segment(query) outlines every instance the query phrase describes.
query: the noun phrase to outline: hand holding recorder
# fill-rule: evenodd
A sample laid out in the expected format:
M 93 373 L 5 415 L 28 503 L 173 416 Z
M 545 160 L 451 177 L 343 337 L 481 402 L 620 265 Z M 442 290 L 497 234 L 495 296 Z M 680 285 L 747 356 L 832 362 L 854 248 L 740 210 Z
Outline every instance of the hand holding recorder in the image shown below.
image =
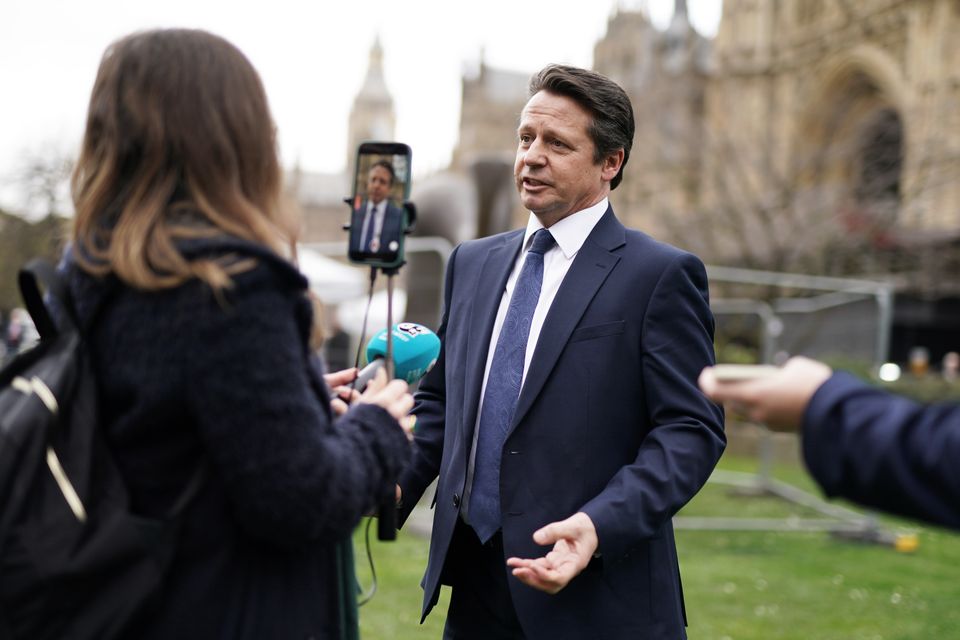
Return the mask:
M 720 365 L 705 368 L 699 378 L 700 389 L 709 397 L 715 401 L 728 404 L 733 411 L 777 431 L 794 431 L 800 428 L 806 407 L 816 391 L 832 374 L 831 368 L 820 362 L 804 357 L 793 357 L 781 368 L 765 365 Z

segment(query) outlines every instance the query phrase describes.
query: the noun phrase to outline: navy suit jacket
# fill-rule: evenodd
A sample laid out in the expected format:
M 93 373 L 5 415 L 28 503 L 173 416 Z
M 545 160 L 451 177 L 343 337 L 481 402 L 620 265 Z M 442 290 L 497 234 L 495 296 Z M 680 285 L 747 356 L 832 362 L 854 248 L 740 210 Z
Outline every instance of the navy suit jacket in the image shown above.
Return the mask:
M 804 459 L 812 475 L 828 495 L 843 497 L 872 507 L 958 529 L 960 525 L 960 405 L 946 403 L 925 405 L 883 391 L 844 373 L 837 373 L 818 389 L 807 408 L 804 419 L 803 446 Z
M 559 594 L 549 595 L 507 578 L 519 619 L 528 638 L 683 638 L 685 619 L 671 517 L 703 486 L 725 447 L 722 411 L 697 389 L 699 371 L 714 362 L 713 331 L 705 270 L 699 258 L 623 227 L 609 208 L 577 254 L 545 319 L 502 454 L 500 476 L 503 541 L 506 556 L 539 557 L 548 551 L 531 540 L 534 530 L 583 510 L 596 525 L 600 555 Z M 436 602 L 451 539 L 460 510 L 491 332 L 505 285 L 520 249 L 524 231 L 520 230 L 464 243 L 451 255 L 446 276 L 444 313 L 439 331 L 443 347 L 437 364 L 422 382 L 416 397 L 417 432 L 415 457 L 400 480 L 404 500 L 400 522 L 439 473 L 429 559 L 424 578 L 424 618 Z
M 399 239 L 402 232 L 402 219 L 404 212 L 391 201 L 387 199 L 387 204 L 384 214 L 384 218 L 381 230 L 380 239 L 381 244 L 378 253 L 386 253 L 390 252 L 388 245 L 390 239 Z M 365 248 L 361 248 L 364 219 L 367 213 L 368 201 L 364 199 L 359 208 L 353 210 L 351 217 L 351 230 L 355 230 L 350 236 L 351 245 L 349 251 L 357 253 L 364 252 Z

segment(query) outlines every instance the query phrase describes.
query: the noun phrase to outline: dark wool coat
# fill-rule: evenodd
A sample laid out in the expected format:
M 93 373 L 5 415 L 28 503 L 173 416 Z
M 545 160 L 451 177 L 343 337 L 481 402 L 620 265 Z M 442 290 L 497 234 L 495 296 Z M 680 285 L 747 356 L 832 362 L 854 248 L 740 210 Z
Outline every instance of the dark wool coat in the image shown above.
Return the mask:
M 305 295 L 306 281 L 291 265 L 262 248 L 236 241 L 201 241 L 188 246 L 188 253 L 236 254 L 257 259 L 256 267 L 234 277 L 234 285 L 218 298 L 207 285 L 195 280 L 171 290 L 145 292 L 88 276 L 68 260 L 66 267 L 81 319 L 88 319 L 109 290 L 93 325 L 92 340 L 107 432 L 138 513 L 163 516 L 202 460 L 210 464 L 206 480 L 186 513 L 178 550 L 157 610 L 128 635 L 133 638 L 330 638 L 340 637 L 337 548 L 399 474 L 409 452 L 405 435 L 391 416 L 378 406 L 361 405 L 334 421 L 318 364 L 307 343 L 313 311 Z

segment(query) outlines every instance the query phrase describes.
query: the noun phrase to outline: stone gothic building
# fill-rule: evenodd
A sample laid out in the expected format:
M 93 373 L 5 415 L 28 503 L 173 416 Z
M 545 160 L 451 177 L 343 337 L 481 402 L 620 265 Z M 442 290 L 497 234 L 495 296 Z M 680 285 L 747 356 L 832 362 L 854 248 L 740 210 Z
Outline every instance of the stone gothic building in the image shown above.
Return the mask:
M 924 264 L 916 254 L 919 248 L 947 248 L 960 233 L 960 42 L 953 34 L 960 32 L 960 4 L 952 0 L 783 0 L 779 1 L 725 0 L 723 20 L 713 46 L 713 69 L 706 89 L 704 163 L 700 176 L 701 208 L 733 231 L 710 242 L 699 239 L 699 248 L 724 258 L 738 257 L 766 267 L 868 276 L 896 272 L 914 289 L 942 288 L 935 274 L 959 267 L 958 263 Z M 756 241 L 753 248 L 745 246 L 744 237 Z
M 609 18 L 606 33 L 595 46 L 593 67 L 623 85 L 634 103 L 638 130 L 624 181 L 610 198 L 624 222 L 695 252 L 711 263 L 810 274 L 894 279 L 897 284 L 894 342 L 932 344 L 934 355 L 957 348 L 957 319 L 960 309 L 960 179 L 960 38 L 960 1 L 943 0 L 725 0 L 717 37 L 707 41 L 690 25 L 686 0 L 676 0 L 673 18 L 665 30 L 655 28 L 644 11 L 616 9 Z M 479 76 L 465 78 L 459 159 L 494 156 L 492 146 L 503 139 L 503 158 L 513 157 L 512 126 L 526 97 L 522 73 L 508 81 L 505 73 L 482 66 Z M 481 205 L 478 231 L 486 233 L 501 227 L 484 224 L 485 209 Z M 514 211 L 514 227 L 526 214 Z
M 625 223 L 661 236 L 667 232 L 673 212 L 690 210 L 698 203 L 705 88 L 708 68 L 709 42 L 693 29 L 688 19 L 686 1 L 678 1 L 670 26 L 662 32 L 654 27 L 645 12 L 617 9 L 609 16 L 606 35 L 595 45 L 593 67 L 623 85 L 633 101 L 637 123 L 637 133 L 623 182 L 610 198 Z M 478 182 L 480 201 L 477 235 L 485 235 L 524 224 L 527 213 L 519 207 L 512 185 L 512 167 L 516 150 L 515 126 L 520 112 L 528 97 L 527 89 L 531 74 L 491 68 L 481 60 L 478 70 L 463 77 L 460 135 L 452 169 L 471 175 Z M 510 195 L 510 217 L 504 217 L 503 193 Z
M 699 181 L 699 205 L 689 212 L 674 212 L 678 220 L 690 215 L 688 224 L 678 224 L 674 237 L 712 261 L 778 270 L 894 280 L 896 292 L 891 351 L 895 359 L 904 360 L 910 345 L 926 345 L 935 363 L 946 351 L 960 348 L 960 150 L 960 22 L 960 4 L 954 0 L 725 0 L 704 97 L 703 153 Z
M 624 182 L 610 197 L 624 223 L 700 254 L 709 263 L 812 274 L 891 279 L 897 284 L 894 342 L 932 344 L 932 355 L 956 348 L 960 308 L 960 144 L 960 37 L 960 1 L 944 0 L 725 0 L 717 37 L 705 39 L 690 24 L 686 0 L 675 0 L 674 16 L 665 30 L 655 28 L 644 10 L 614 9 L 605 34 L 595 45 L 593 67 L 621 83 L 633 100 L 638 128 Z M 526 218 L 515 197 L 512 176 L 517 116 L 526 100 L 529 74 L 491 68 L 483 62 L 463 77 L 459 138 L 449 172 L 417 181 L 414 196 L 423 203 L 421 233 L 433 233 L 451 222 L 431 227 L 431 205 L 447 221 L 452 210 L 464 211 L 458 233 L 446 233 L 453 242 L 522 225 Z M 382 77 L 382 50 L 377 42 L 371 50 L 368 74 L 351 112 L 349 155 L 361 138 L 393 136 L 393 104 Z M 304 196 L 311 193 L 346 194 L 346 176 L 294 176 L 295 191 L 307 214 L 308 240 L 338 240 L 330 220 L 341 220 L 339 195 L 321 203 Z
M 695 251 L 709 260 L 760 268 L 825 274 L 869 276 L 894 272 L 914 290 L 947 287 L 936 274 L 960 268 L 951 248 L 960 236 L 960 40 L 949 35 L 960 31 L 960 4 L 952 0 L 725 0 L 717 38 L 707 41 L 690 25 L 686 0 L 676 0 L 673 18 L 665 31 L 654 28 L 644 11 L 614 10 L 604 36 L 595 46 L 593 67 L 624 86 L 634 103 L 638 130 L 624 182 L 610 198 L 625 222 Z M 526 97 L 527 74 L 496 70 L 481 63 L 479 72 L 464 77 L 460 137 L 453 168 L 475 172 L 478 160 L 512 162 L 514 150 L 513 125 Z M 923 257 L 919 248 L 944 248 L 934 257 Z
M 341 225 L 349 219 L 349 212 L 342 199 L 352 194 L 352 173 L 356 160 L 356 149 L 361 142 L 371 140 L 393 140 L 396 119 L 392 97 L 385 82 L 383 70 L 383 50 L 378 37 L 371 47 L 366 75 L 360 89 L 354 99 L 347 125 L 348 131 L 348 140 L 345 152 L 345 170 L 337 173 L 304 172 L 297 166 L 287 176 L 288 194 L 300 208 L 303 224 L 302 240 L 306 242 L 327 242 L 346 241 L 346 235 Z
M 703 106 L 709 59 L 709 42 L 695 31 L 689 21 L 686 1 L 676 1 L 673 17 L 665 31 L 656 30 L 644 12 L 618 10 L 609 17 L 606 35 L 595 45 L 593 68 L 617 82 L 628 92 L 634 105 L 636 127 L 635 139 L 622 184 L 612 194 L 611 201 L 626 224 L 643 229 L 658 237 L 665 236 L 677 212 L 688 211 L 696 207 L 699 199 L 699 175 L 701 170 L 703 134 Z

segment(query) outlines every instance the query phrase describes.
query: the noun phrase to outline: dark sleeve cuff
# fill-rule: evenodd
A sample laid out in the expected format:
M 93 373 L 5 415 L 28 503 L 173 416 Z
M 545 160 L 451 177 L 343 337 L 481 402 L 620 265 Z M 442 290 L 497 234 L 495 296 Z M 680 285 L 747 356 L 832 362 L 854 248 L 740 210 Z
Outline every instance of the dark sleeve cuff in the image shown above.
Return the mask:
M 839 419 L 842 413 L 842 404 L 852 391 L 868 385 L 852 375 L 844 372 L 836 372 L 816 390 L 805 411 L 802 426 L 802 452 L 804 461 L 809 471 L 828 496 L 837 496 L 843 469 L 843 454 L 842 447 L 843 427 Z

